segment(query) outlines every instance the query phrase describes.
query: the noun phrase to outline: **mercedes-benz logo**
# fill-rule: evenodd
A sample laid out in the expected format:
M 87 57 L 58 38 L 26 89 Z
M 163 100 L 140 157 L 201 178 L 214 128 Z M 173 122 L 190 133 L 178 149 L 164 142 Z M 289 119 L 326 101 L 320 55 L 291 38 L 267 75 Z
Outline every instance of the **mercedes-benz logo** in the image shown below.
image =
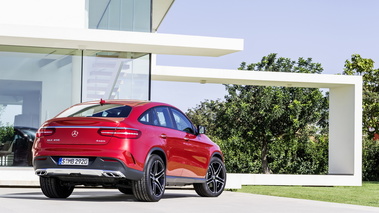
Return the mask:
M 72 137 L 77 137 L 79 133 L 77 130 L 75 130 L 71 133 Z

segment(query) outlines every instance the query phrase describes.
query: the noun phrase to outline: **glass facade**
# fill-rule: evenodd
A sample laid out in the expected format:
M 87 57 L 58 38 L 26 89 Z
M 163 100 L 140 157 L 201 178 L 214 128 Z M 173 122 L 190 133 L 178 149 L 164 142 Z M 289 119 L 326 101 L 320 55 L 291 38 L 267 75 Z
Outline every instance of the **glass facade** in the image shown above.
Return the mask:
M 85 101 L 103 99 L 132 99 L 149 100 L 149 94 L 150 54 L 144 53 L 118 52 L 108 52 L 100 51 L 42 48 L 34 47 L 0 46 L 0 166 L 22 166 L 31 165 L 31 155 L 30 150 L 33 139 L 28 133 L 35 131 L 44 121 L 56 115 L 64 109 L 74 104 Z
M 57 49 L 53 48 L 12 46 L 0 46 L 0 166 L 31 166 L 31 148 L 37 129 L 44 121 L 53 117 L 67 107 L 80 102 L 103 99 L 129 99 L 150 100 L 150 68 L 151 54 L 147 53 L 119 52 L 109 52 L 97 50 Z M 151 32 L 151 11 L 152 5 L 151 0 L 87 0 L 86 7 L 88 14 L 88 28 L 95 29 L 146 32 Z
M 109 52 L 98 51 L 84 51 L 83 76 L 83 101 L 88 101 L 102 98 L 105 99 L 128 99 L 149 100 L 149 86 L 150 54 L 142 53 Z
M 151 7 L 152 5 L 151 0 L 89 0 L 88 8 L 89 24 L 89 29 L 102 29 L 113 30 L 128 31 L 147 32 L 151 32 Z
M 45 120 L 60 112 L 61 108 L 69 107 L 72 103 L 80 101 L 80 95 L 76 89 L 80 87 L 80 73 L 81 51 L 77 50 L 28 47 L 0 46 L 0 106 L 1 110 L 0 121 L 0 126 L 6 126 L 11 125 L 37 128 Z

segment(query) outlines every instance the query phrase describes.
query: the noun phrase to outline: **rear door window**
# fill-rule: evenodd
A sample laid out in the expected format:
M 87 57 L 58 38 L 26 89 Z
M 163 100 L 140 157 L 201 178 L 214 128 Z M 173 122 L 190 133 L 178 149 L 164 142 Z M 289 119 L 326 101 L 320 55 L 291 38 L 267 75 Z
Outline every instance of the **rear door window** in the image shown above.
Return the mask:
M 155 110 L 159 123 L 159 125 L 163 127 L 174 128 L 173 124 L 171 120 L 170 113 L 167 107 L 157 107 L 153 109 Z
M 156 107 L 148 110 L 140 116 L 139 121 L 142 123 L 150 125 L 165 127 L 170 128 L 174 128 L 173 122 L 172 122 L 169 110 L 167 107 Z
M 140 116 L 139 121 L 144 124 L 158 126 L 159 124 L 159 122 L 157 118 L 154 110 L 152 109 L 150 109 L 148 110 Z

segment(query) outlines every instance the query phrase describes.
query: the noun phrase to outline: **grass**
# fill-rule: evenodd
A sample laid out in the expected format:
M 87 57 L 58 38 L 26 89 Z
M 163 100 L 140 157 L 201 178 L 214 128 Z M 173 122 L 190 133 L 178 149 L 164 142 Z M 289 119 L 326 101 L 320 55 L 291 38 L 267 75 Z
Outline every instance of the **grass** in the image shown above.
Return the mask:
M 325 187 L 292 186 L 243 186 L 242 189 L 237 190 L 237 192 L 242 192 L 256 194 L 275 196 L 284 197 L 304 199 L 322 201 L 340 203 L 368 206 L 379 207 L 379 182 L 363 182 L 363 186 L 347 186 Z

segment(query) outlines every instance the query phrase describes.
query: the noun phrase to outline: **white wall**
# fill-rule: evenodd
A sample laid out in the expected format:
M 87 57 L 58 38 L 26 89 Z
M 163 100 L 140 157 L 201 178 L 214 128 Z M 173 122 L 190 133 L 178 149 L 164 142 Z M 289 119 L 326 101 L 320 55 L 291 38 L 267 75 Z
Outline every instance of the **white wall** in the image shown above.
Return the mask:
M 242 185 L 321 185 L 325 186 L 342 185 L 359 186 L 362 182 L 362 76 L 328 75 L 296 73 L 273 72 L 245 71 L 214 69 L 160 66 L 153 66 L 152 71 L 152 80 L 187 82 L 201 82 L 223 84 L 230 84 L 253 85 L 276 86 L 304 87 L 315 88 L 329 88 L 330 95 L 329 110 L 329 170 L 328 175 L 276 175 L 254 174 L 228 174 L 228 179 L 226 188 L 238 188 Z
M 86 21 L 87 17 L 85 7 L 86 9 L 86 0 L 0 0 L 0 24 L 21 25 L 43 26 L 52 27 L 85 28 L 87 24 Z

